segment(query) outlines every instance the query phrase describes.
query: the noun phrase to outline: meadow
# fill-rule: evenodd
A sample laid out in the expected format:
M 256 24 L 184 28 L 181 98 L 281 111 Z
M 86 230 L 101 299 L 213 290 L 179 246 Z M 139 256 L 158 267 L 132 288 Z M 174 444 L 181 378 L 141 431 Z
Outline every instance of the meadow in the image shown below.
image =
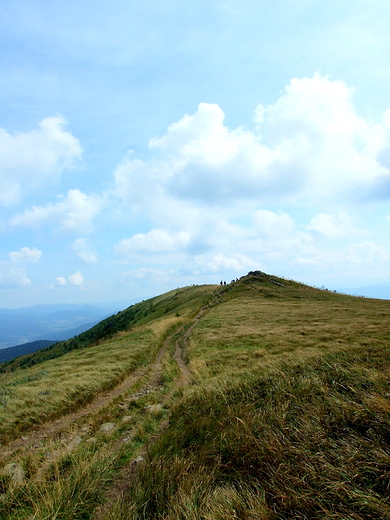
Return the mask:
M 110 338 L 27 368 L 16 368 L 1 375 L 5 406 L 0 409 L 4 439 L 8 440 L 18 432 L 69 412 L 76 386 L 83 397 L 74 406 L 80 406 L 140 367 L 156 367 L 155 356 L 162 353 L 159 367 L 148 380 L 146 372 L 125 395 L 113 401 L 95 416 L 86 418 L 61 433 L 70 439 L 84 430 L 76 449 L 63 453 L 47 465 L 45 472 L 40 471 L 50 441 L 57 451 L 62 441 L 59 433 L 31 452 L 21 449 L 3 457 L 3 463 L 18 462 L 24 469 L 27 477 L 17 485 L 3 476 L 0 516 L 12 519 L 45 518 L 204 520 L 317 519 L 390 519 L 390 460 L 390 301 L 353 297 L 313 288 L 299 283 L 255 272 L 227 286 L 196 286 L 173 291 L 154 300 L 140 322 Z M 191 381 L 184 384 L 174 354 L 180 340 L 182 355 L 191 371 Z M 103 433 L 98 426 L 106 420 L 116 425 L 112 434 Z M 53 393 L 49 409 L 43 405 L 42 387 Z M 17 417 L 18 403 L 29 402 L 27 417 Z M 126 422 L 131 415 L 131 430 Z

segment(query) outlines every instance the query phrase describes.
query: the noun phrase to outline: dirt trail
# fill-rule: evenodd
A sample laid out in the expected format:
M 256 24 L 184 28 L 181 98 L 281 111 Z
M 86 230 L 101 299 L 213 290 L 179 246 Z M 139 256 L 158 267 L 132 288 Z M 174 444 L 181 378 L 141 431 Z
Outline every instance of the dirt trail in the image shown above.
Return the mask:
M 206 308 L 202 308 L 199 312 L 194 319 L 192 323 L 183 336 L 178 338 L 175 343 L 175 349 L 174 358 L 179 368 L 180 372 L 180 379 L 177 383 L 181 386 L 189 383 L 192 378 L 192 374 L 187 364 L 184 359 L 184 349 L 188 347 L 189 342 L 189 338 L 191 334 L 194 327 L 200 318 L 203 313 L 205 312 Z
M 70 425 L 80 419 L 97 413 L 111 402 L 121 395 L 126 393 L 133 385 L 149 372 L 151 372 L 149 379 L 150 381 L 149 386 L 157 387 L 161 379 L 162 359 L 164 354 L 171 341 L 172 336 L 178 332 L 176 331 L 165 340 L 163 345 L 159 350 L 152 364 L 137 370 L 125 378 L 120 384 L 96 397 L 93 401 L 78 410 L 43 425 L 36 430 L 27 432 L 20 437 L 10 442 L 5 446 L 0 448 L 0 460 L 8 457 L 21 448 L 26 449 L 55 434 L 65 429 Z
M 173 355 L 179 369 L 179 374 L 168 392 L 161 397 L 161 404 L 166 404 L 170 402 L 176 390 L 185 386 L 192 380 L 192 374 L 183 358 L 183 351 L 188 345 L 190 335 L 194 327 L 202 315 L 210 307 L 206 306 L 202 308 L 192 320 L 189 327 L 183 333 L 186 323 L 179 326 L 173 333 L 168 336 L 150 364 L 137 370 L 129 375 L 119 384 L 111 389 L 99 395 L 91 402 L 75 411 L 42 425 L 33 431 L 29 431 L 5 445 L 0 447 L 0 463 L 4 462 L 14 454 L 21 455 L 28 450 L 47 445 L 59 434 L 66 437 L 61 441 L 66 443 L 56 450 L 50 452 L 50 458 L 44 461 L 35 476 L 36 480 L 44 479 L 46 469 L 54 459 L 58 459 L 68 452 L 76 448 L 82 440 L 87 428 L 77 424 L 80 419 L 96 415 L 116 399 L 122 397 L 119 406 L 125 408 L 127 403 L 134 399 L 138 399 L 151 391 L 162 390 L 161 385 L 163 381 L 163 359 L 169 347 L 174 344 L 175 349 Z M 95 520 L 103 520 L 112 507 L 121 497 L 125 495 L 130 483 L 136 478 L 137 468 L 142 461 L 146 451 L 145 446 L 137 452 L 138 457 L 120 470 L 106 495 L 107 500 L 104 505 L 97 509 L 95 516 Z M 114 452 L 124 442 L 129 442 L 120 436 L 112 445 L 110 449 Z M 142 379 L 146 379 L 144 385 L 131 395 L 131 388 Z M 160 421 L 160 431 L 167 427 L 168 421 Z M 137 425 L 126 433 L 129 440 Z M 76 423 L 74 428 L 69 433 L 69 427 Z M 150 441 L 156 436 L 150 436 Z
M 118 385 L 112 389 L 100 395 L 84 407 L 78 410 L 44 425 L 38 429 L 33 431 L 27 432 L 19 438 L 12 441 L 0 449 L 0 457 L 6 457 L 10 455 L 20 448 L 27 448 L 35 444 L 39 441 L 47 437 L 51 436 L 64 429 L 74 422 L 81 418 L 97 412 L 109 404 L 113 400 L 125 392 L 143 376 L 144 376 L 150 368 L 150 366 L 138 370 L 127 377 Z
M 192 379 L 192 375 L 188 366 L 185 362 L 183 358 L 183 352 L 182 339 L 178 338 L 175 343 L 175 349 L 174 358 L 179 368 L 180 372 L 180 377 L 178 383 L 181 387 L 186 384 Z
M 106 493 L 106 502 L 97 509 L 93 518 L 95 520 L 104 520 L 109 513 L 112 506 L 124 497 L 137 473 L 138 466 L 143 460 L 146 451 L 145 447 L 137 452 L 138 457 L 129 464 L 123 467 L 117 476 L 109 490 Z M 190 382 L 192 378 L 191 372 L 183 357 L 183 348 L 188 346 L 189 337 L 194 327 L 207 307 L 203 307 L 194 318 L 191 325 L 182 336 L 176 339 L 175 344 L 174 358 L 179 368 L 179 375 L 175 383 L 169 393 L 165 395 L 162 401 L 164 403 L 169 402 L 176 388 L 182 387 Z M 185 325 L 181 325 L 166 341 L 166 348 L 174 336 L 181 333 Z M 160 432 L 168 425 L 165 421 L 160 426 Z M 165 350 L 161 355 L 161 361 Z

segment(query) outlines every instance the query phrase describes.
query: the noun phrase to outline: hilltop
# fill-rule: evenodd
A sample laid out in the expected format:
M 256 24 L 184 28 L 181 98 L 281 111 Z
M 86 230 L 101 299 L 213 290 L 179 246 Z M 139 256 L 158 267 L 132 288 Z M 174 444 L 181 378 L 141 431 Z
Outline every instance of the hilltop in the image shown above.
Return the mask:
M 390 302 L 342 295 L 256 271 L 227 286 L 211 285 L 185 287 L 141 302 L 105 320 L 79 336 L 0 366 L 0 460 L 0 517 L 9 519 L 184 519 L 188 520 L 273 519 L 390 519 L 389 489 L 390 409 L 389 367 Z

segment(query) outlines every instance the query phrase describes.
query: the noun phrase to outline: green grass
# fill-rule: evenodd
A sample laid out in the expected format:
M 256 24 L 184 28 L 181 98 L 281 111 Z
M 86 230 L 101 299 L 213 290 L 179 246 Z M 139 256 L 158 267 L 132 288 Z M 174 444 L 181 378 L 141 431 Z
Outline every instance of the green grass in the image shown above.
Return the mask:
M 9 520 L 19 520 L 29 518 L 60 520 L 88 519 L 101 499 L 101 490 L 104 486 L 108 485 L 119 466 L 120 453 L 113 457 L 108 445 L 90 443 L 89 445 L 54 462 L 48 469 L 45 478 L 37 482 L 32 478 L 28 478 L 25 484 L 9 489 L 5 500 L 0 500 L 0 517 Z M 33 466 L 35 461 L 30 461 Z
M 71 374 L 85 387 L 83 395 L 91 397 L 100 388 L 112 384 L 135 366 L 147 363 L 166 336 L 180 323 L 186 329 L 201 307 L 209 305 L 194 327 L 184 350 L 194 377 L 188 386 L 170 394 L 173 401 L 154 416 L 146 412 L 148 405 L 157 403 L 173 389 L 178 370 L 172 359 L 173 343 L 164 355 L 162 379 L 165 388 L 132 401 L 124 411 L 114 403 L 94 419 L 94 432 L 98 432 L 99 423 L 110 420 L 118 423 L 116 438 L 128 427 L 120 422 L 121 414 L 131 414 L 135 429 L 132 442 L 112 455 L 113 441 L 101 435 L 96 442 L 59 461 L 52 480 L 47 477 L 40 497 L 34 490 L 34 480 L 12 490 L 3 483 L 9 498 L 0 505 L 0 517 L 24 519 L 33 513 L 38 518 L 94 518 L 92 511 L 101 500 L 119 468 L 134 456 L 139 445 L 148 444 L 147 456 L 122 498 L 109 504 L 104 520 L 274 520 L 303 519 L 367 520 L 390 519 L 390 302 L 340 295 L 256 272 L 226 287 L 206 286 L 190 287 L 168 293 L 143 304 L 145 315 L 139 316 L 128 332 L 121 332 L 99 344 L 93 343 L 27 369 L 17 368 L 14 372 L 1 376 L 0 409 L 8 422 L 4 429 L 5 434 L 18 426 L 12 422 L 17 415 L 17 406 L 10 412 L 17 392 L 32 395 L 35 390 L 58 384 L 58 402 L 51 412 L 41 407 L 39 399 L 30 403 L 30 417 L 25 424 L 39 422 L 43 413 L 62 413 L 67 407 L 60 400 L 62 394 L 74 391 Z M 39 466 L 25 455 L 20 459 L 25 468 Z M 160 425 L 169 412 L 169 425 L 157 434 Z M 44 447 L 33 456 L 44 457 Z M 97 383 L 93 386 L 88 373 Z
M 92 345 L 99 345 L 118 335 L 135 327 L 145 325 L 161 318 L 165 318 L 171 315 L 175 315 L 188 318 L 203 305 L 210 301 L 214 286 L 194 286 L 168 292 L 158 297 L 152 298 L 134 305 L 102 321 L 90 329 L 67 341 L 57 343 L 51 346 L 0 365 L 0 374 L 23 368 L 27 368 L 62 356 L 73 350 L 83 349 Z
M 115 518 L 205 520 L 238 518 L 243 519 L 390 519 L 390 385 L 388 377 L 390 366 L 389 330 L 390 302 L 343 296 L 281 280 L 283 287 L 253 277 L 224 290 L 211 311 L 194 329 L 188 354 L 196 380 L 174 408 L 168 429 L 150 449 L 149 458 L 132 487 L 127 498 L 116 506 Z
M 115 340 L 99 346 L 94 346 L 85 351 L 75 350 L 61 357 L 27 369 L 0 376 L 4 404 L 0 407 L 0 437 L 3 441 L 36 425 L 73 410 L 92 399 L 95 395 L 121 381 L 125 375 L 150 361 L 160 343 L 150 330 L 125 334 Z
M 135 369 L 151 362 L 170 330 L 193 315 L 209 300 L 214 288 L 213 286 L 183 288 L 141 303 L 146 312 L 135 322 L 131 321 L 128 331 L 120 330 L 110 339 L 94 341 L 79 348 L 62 351 L 52 358 L 45 359 L 44 354 L 52 354 L 48 349 L 17 359 L 11 367 L 9 363 L 2 364 L 4 371 L 0 375 L 0 442 L 4 442 L 37 425 L 69 412 L 93 399 L 97 394 L 114 386 Z M 111 327 L 115 329 L 122 329 L 124 312 L 117 315 L 121 323 Z M 89 333 L 82 333 L 84 338 Z M 176 302 L 176 308 L 172 302 Z
M 381 519 L 390 518 L 389 488 L 390 466 L 390 385 L 388 379 L 390 360 L 389 349 L 371 347 L 369 354 L 353 348 L 349 353 L 332 354 L 290 365 L 284 363 L 249 375 L 235 375 L 234 380 L 214 380 L 212 384 L 194 388 L 174 408 L 169 429 L 151 449 L 148 461 L 131 491 L 131 503 L 136 502 L 134 518 L 182 518 L 195 519 L 212 518 L 206 511 L 219 507 L 219 499 L 214 503 L 216 490 L 233 490 L 239 505 L 226 509 L 221 518 L 252 518 L 261 511 L 259 518 L 332 518 Z M 247 500 L 248 489 L 261 499 L 261 505 L 252 506 Z

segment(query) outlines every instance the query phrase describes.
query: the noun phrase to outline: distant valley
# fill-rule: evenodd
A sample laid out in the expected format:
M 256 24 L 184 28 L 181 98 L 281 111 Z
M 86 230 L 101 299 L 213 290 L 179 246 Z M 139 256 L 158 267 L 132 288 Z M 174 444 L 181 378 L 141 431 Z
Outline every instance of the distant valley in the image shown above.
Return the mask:
M 56 341 L 65 340 L 77 335 L 91 327 L 105 318 L 134 303 L 134 301 L 96 305 L 58 304 L 37 305 L 16 309 L 0 309 L 0 349 L 22 345 L 40 340 L 49 340 Z

